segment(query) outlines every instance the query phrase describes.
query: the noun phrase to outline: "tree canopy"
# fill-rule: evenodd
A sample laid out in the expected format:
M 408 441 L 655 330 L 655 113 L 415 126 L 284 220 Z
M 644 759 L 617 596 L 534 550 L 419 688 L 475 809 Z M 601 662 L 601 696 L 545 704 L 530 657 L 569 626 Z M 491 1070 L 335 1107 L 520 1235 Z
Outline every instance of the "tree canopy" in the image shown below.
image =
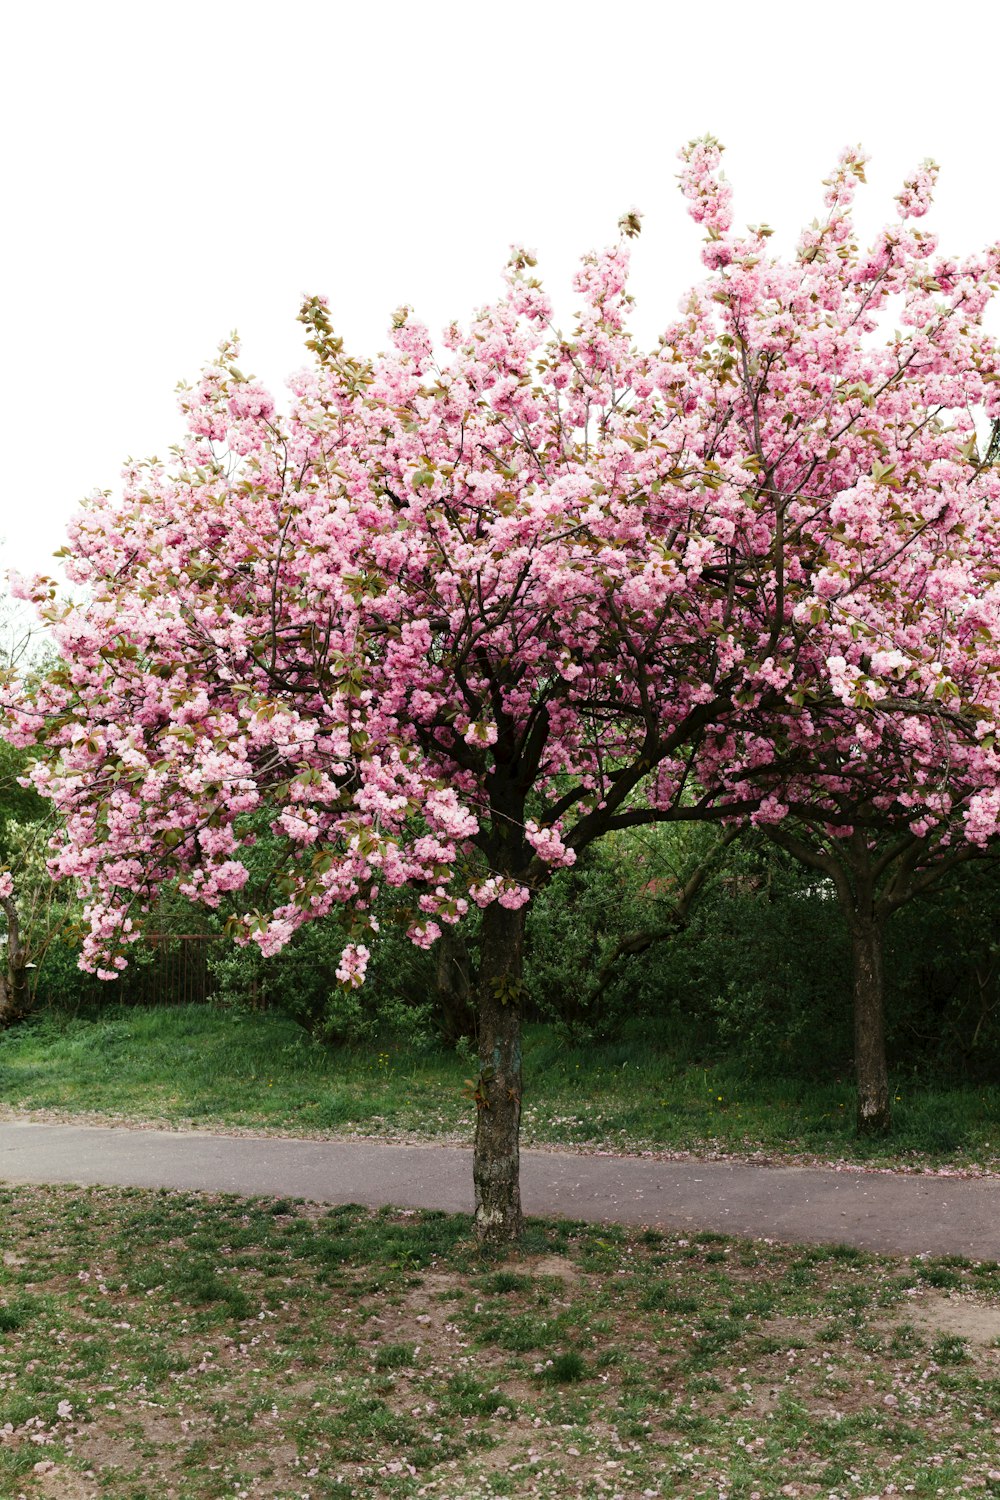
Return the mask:
M 965 777 L 964 835 L 990 839 L 1000 810 L 993 739 L 997 685 L 996 470 L 979 462 L 974 414 L 999 415 L 1000 355 L 982 320 L 1000 268 L 998 249 L 958 262 L 920 227 L 937 169 L 927 163 L 902 187 L 897 216 L 866 248 L 856 242 L 850 209 L 865 157 L 846 151 L 826 185 L 825 210 L 787 258 L 772 252 L 767 225 L 736 235 L 718 142 L 706 137 L 682 152 L 681 188 L 704 231 L 706 273 L 651 351 L 629 332 L 628 251 L 640 217 L 628 213 L 612 247 L 585 257 L 573 283 L 582 308 L 573 334 L 560 333 L 528 251 L 512 252 L 502 296 L 435 344 L 407 308 L 394 315 L 388 352 L 368 361 L 346 352 L 320 296 L 301 307 L 313 364 L 293 378 L 288 412 L 239 368 L 232 339 L 182 399 L 188 433 L 171 460 L 130 464 L 120 496 L 97 495 L 72 525 L 65 568 L 86 597 L 64 604 L 48 579 L 23 586 L 50 621 L 63 659 L 28 698 L 12 701 L 8 733 L 39 751 L 33 782 L 62 812 L 52 869 L 81 883 L 89 903 L 84 962 L 110 978 L 123 966 L 142 911 L 169 878 L 197 901 L 230 908 L 233 935 L 275 953 L 301 923 L 341 908 L 354 926 L 338 972 L 346 985 L 363 980 L 374 899 L 382 886 L 413 889 L 412 941 L 426 946 L 476 904 L 484 909 L 480 1001 L 516 1007 L 522 919 L 533 892 L 599 835 L 645 822 L 695 818 L 781 820 L 788 806 L 788 778 L 825 763 L 813 747 L 851 741 L 853 777 L 891 741 L 906 748 L 906 781 L 890 791 L 917 829 L 936 818 L 942 800 L 941 733 L 948 738 L 947 774 Z M 278 845 L 266 899 L 240 907 L 255 819 L 264 809 Z M 520 1097 L 519 1060 L 485 1027 L 482 1106 L 499 1110 L 499 1089 Z

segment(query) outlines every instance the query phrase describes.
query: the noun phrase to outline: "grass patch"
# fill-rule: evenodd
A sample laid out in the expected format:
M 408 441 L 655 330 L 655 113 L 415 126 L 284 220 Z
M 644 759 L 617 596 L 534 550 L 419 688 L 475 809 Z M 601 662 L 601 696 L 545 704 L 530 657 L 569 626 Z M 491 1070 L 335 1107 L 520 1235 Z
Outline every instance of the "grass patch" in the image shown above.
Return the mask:
M 174 1493 L 186 1500 L 218 1500 L 241 1492 L 276 1496 L 470 1497 L 620 1493 L 692 1496 L 805 1494 L 946 1493 L 988 1486 L 1000 1463 L 1000 1351 L 989 1341 L 932 1324 L 944 1293 L 897 1260 L 828 1250 L 532 1221 L 526 1249 L 499 1266 L 478 1254 L 467 1217 L 168 1192 L 29 1187 L 0 1190 L 0 1428 L 0 1493 L 36 1500 L 94 1492 L 113 1500 Z M 981 1308 L 986 1329 L 1000 1304 L 996 1265 L 949 1258 L 965 1317 Z M 568 1275 L 551 1272 L 557 1254 Z
M 0 1333 L 13 1332 L 22 1328 L 38 1313 L 38 1304 L 37 1299 L 23 1296 L 15 1296 L 12 1300 L 0 1305 Z
M 552 1360 L 547 1360 L 539 1373 L 539 1380 L 552 1384 L 569 1384 L 579 1382 L 586 1378 L 588 1372 L 586 1364 L 581 1355 L 574 1351 L 556 1355 Z
M 530 1278 L 518 1273 L 507 1270 L 500 1270 L 485 1278 L 481 1284 L 484 1291 L 491 1294 L 502 1294 L 525 1290 L 531 1285 Z
M 47 1013 L 0 1036 L 0 1099 L 19 1108 L 207 1127 L 232 1127 L 329 1136 L 360 1133 L 384 1137 L 468 1140 L 475 1122 L 463 1084 L 470 1068 L 451 1052 L 420 1052 L 384 1042 L 380 1050 L 333 1049 L 315 1042 L 287 1018 L 273 1014 L 241 1014 L 198 1005 L 148 1009 L 111 1006 L 94 1018 Z M 573 1049 L 546 1026 L 529 1026 L 525 1035 L 523 1142 L 623 1150 L 669 1149 L 845 1160 L 882 1164 L 981 1166 L 1000 1170 L 1000 1088 L 901 1085 L 896 1091 L 894 1135 L 890 1141 L 859 1141 L 853 1133 L 854 1097 L 850 1081 L 747 1078 L 734 1058 L 698 1065 L 635 1043 Z
M 415 1361 L 415 1345 L 411 1343 L 395 1343 L 383 1346 L 376 1351 L 374 1364 L 377 1370 L 393 1370 L 412 1366 Z

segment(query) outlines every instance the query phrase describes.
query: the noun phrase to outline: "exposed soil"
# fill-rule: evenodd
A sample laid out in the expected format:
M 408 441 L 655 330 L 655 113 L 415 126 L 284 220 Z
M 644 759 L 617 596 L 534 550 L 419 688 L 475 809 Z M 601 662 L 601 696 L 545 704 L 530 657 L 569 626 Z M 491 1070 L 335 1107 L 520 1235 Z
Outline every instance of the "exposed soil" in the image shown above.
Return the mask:
M 931 1291 L 927 1291 L 910 1301 L 896 1323 L 910 1322 L 916 1329 L 934 1336 L 956 1336 L 967 1340 L 972 1346 L 980 1348 L 995 1347 L 1000 1341 L 1000 1307 L 984 1304 L 969 1297 Z

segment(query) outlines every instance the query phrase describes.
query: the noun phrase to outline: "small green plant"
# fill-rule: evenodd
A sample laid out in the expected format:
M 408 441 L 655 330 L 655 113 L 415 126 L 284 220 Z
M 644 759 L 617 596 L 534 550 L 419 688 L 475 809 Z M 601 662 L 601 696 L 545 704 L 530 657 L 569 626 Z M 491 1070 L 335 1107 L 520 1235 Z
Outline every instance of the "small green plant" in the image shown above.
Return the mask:
M 961 1364 L 968 1360 L 969 1356 L 968 1340 L 954 1335 L 942 1335 L 932 1344 L 931 1349 L 932 1356 L 938 1364 Z
M 937 1265 L 928 1265 L 919 1268 L 919 1274 L 922 1280 L 935 1288 L 945 1290 L 953 1290 L 961 1286 L 962 1281 L 957 1271 L 945 1266 Z
M 4 1305 L 0 1305 L 0 1332 L 11 1332 L 22 1328 L 38 1315 L 40 1305 L 36 1299 L 26 1295 L 14 1299 Z
M 650 1288 L 642 1297 L 640 1305 L 643 1310 L 654 1310 L 677 1314 L 690 1314 L 698 1311 L 698 1302 L 696 1298 L 681 1294 L 671 1287 L 664 1285 L 658 1285 Z
M 389 1370 L 412 1367 L 415 1360 L 415 1345 L 411 1343 L 392 1343 L 380 1347 L 376 1353 L 374 1363 L 377 1370 Z
M 470 1374 L 457 1374 L 449 1380 L 443 1403 L 449 1411 L 464 1417 L 474 1418 L 492 1415 L 503 1405 L 512 1406 L 510 1401 L 499 1389 L 486 1387 L 480 1379 Z
M 465 1068 L 471 1065 L 476 1054 L 474 1042 L 465 1034 L 459 1036 L 454 1046 L 454 1053 Z
M 538 1372 L 542 1381 L 553 1384 L 570 1384 L 584 1380 L 589 1372 L 581 1355 L 574 1351 L 567 1351 L 547 1360 Z
M 518 1273 L 507 1270 L 500 1270 L 483 1279 L 482 1288 L 488 1293 L 501 1295 L 525 1290 L 531 1286 L 531 1278 Z
M 896 1328 L 893 1333 L 889 1345 L 889 1352 L 896 1358 L 909 1358 L 918 1354 L 925 1346 L 925 1340 L 911 1324 L 905 1323 Z

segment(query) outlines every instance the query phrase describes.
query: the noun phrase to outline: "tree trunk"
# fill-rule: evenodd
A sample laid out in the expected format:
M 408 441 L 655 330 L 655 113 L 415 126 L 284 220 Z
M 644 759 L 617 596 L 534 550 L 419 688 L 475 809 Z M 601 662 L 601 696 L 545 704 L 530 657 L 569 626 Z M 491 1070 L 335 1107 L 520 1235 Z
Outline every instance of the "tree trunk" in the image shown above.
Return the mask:
M 5 915 L 7 924 L 6 971 L 0 973 L 0 1029 L 23 1017 L 27 1009 L 27 992 L 25 966 L 26 956 L 21 944 L 20 928 L 16 905 L 11 897 L 0 897 L 0 907 Z
M 0 972 L 0 1029 L 10 1025 L 15 1018 L 15 999 L 14 990 L 6 973 Z
M 517 1240 L 522 1230 L 522 1216 L 519 1180 L 519 1137 L 522 1079 L 521 1034 L 522 996 L 522 967 L 526 908 L 510 911 L 495 902 L 484 909 L 480 941 L 481 946 L 478 991 L 480 1071 L 476 1092 L 477 1119 L 474 1154 L 475 1214 L 477 1235 L 483 1243 L 502 1244 Z
M 465 939 L 457 928 L 445 925 L 437 944 L 436 995 L 442 1039 L 448 1046 L 455 1046 L 461 1038 L 474 1039 L 476 1032 L 475 1014 L 472 995 L 470 957 Z
M 863 1136 L 887 1135 L 891 1128 L 891 1111 L 885 1043 L 882 947 L 882 926 L 876 920 L 858 920 L 852 926 L 853 991 L 854 1003 L 855 1063 L 857 1090 L 857 1133 Z

